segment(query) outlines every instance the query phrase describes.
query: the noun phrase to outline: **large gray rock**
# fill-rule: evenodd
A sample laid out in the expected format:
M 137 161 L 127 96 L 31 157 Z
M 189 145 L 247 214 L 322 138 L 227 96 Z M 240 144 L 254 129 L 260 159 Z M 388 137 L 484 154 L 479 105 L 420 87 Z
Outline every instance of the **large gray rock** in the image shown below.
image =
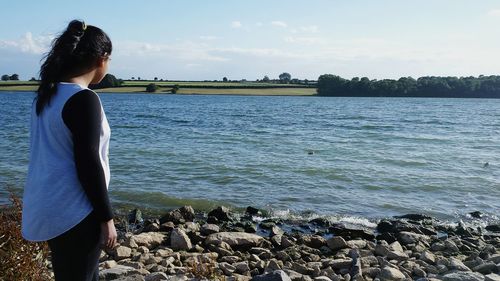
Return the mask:
M 397 269 L 387 266 L 385 266 L 377 277 L 382 281 L 402 281 L 406 279 L 405 275 L 400 271 Z
M 130 243 L 134 243 L 139 246 L 144 246 L 148 248 L 148 249 L 152 249 L 155 248 L 164 242 L 166 236 L 164 234 L 157 232 L 146 232 L 130 237 Z
M 161 272 L 155 272 L 150 274 L 145 277 L 145 281 L 155 281 L 168 280 L 168 276 L 165 273 Z
M 202 235 L 209 235 L 214 233 L 218 233 L 220 230 L 219 226 L 215 224 L 207 224 L 209 223 L 202 225 L 200 231 Z
M 160 218 L 160 223 L 162 224 L 166 222 L 170 221 L 176 224 L 182 223 L 190 221 L 193 221 L 195 214 L 194 209 L 190 206 L 184 206 L 180 208 L 170 211 Z
M 179 250 L 189 250 L 192 248 L 192 244 L 190 239 L 187 235 L 182 229 L 176 228 L 171 231 L 170 238 L 170 242 L 172 249 Z
M 375 252 L 377 255 L 386 257 L 390 260 L 402 260 L 407 259 L 409 258 L 407 254 L 403 252 L 403 250 L 401 246 L 398 242 L 395 242 L 390 245 L 386 243 L 377 244 L 375 248 Z
M 488 262 L 477 266 L 472 269 L 473 271 L 478 272 L 483 274 L 487 274 L 492 273 L 497 270 L 497 269 L 496 265 L 492 262 Z
M 499 264 L 500 262 L 500 254 L 495 254 L 488 258 L 488 261 L 490 261 L 496 264 Z
M 291 281 L 291 278 L 282 270 L 276 270 L 276 271 L 265 274 L 255 276 L 250 280 L 255 281 Z
M 128 258 L 130 257 L 132 252 L 131 248 L 123 246 L 119 246 L 115 248 L 113 252 L 114 256 L 114 259 L 117 261 Z
M 425 235 L 413 233 L 414 232 L 407 232 L 403 231 L 399 233 L 399 242 L 400 240 L 402 244 L 406 245 L 410 244 L 414 244 L 419 241 L 429 241 L 429 237 Z
M 489 274 L 485 276 L 485 281 L 500 281 L 500 275 L 493 273 Z
M 460 271 L 470 271 L 470 268 L 469 268 L 461 261 L 455 258 L 452 257 L 449 259 L 450 263 L 449 268 L 452 269 Z
M 430 264 L 434 265 L 436 262 L 436 256 L 432 253 L 429 251 L 425 251 L 423 252 L 422 252 L 419 258 L 423 261 L 429 264 Z
M 335 236 L 327 240 L 327 245 L 331 250 L 336 251 L 342 249 L 349 247 L 348 246 L 347 242 L 343 238 L 339 236 Z
M 482 274 L 474 272 L 470 272 L 461 271 L 457 272 L 454 272 L 446 274 L 443 277 L 443 281 L 484 281 L 485 278 Z
M 218 233 L 210 234 L 206 239 L 204 244 L 220 244 L 220 241 L 226 242 L 228 244 L 232 247 L 256 247 L 262 242 L 263 238 L 255 234 L 246 233 L 240 232 L 220 232 Z
M 111 280 L 131 275 L 135 274 L 139 274 L 139 272 L 137 269 L 127 266 L 119 265 L 117 265 L 112 268 L 99 271 L 99 278 L 102 279 L 107 280 Z

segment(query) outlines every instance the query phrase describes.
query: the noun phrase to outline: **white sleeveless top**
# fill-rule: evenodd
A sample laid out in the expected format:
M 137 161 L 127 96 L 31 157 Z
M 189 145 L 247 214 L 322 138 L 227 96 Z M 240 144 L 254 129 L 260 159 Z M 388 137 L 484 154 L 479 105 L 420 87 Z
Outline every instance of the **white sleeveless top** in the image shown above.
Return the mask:
M 68 99 L 81 90 L 88 88 L 72 83 L 59 83 L 57 93 L 53 96 L 40 115 L 36 115 L 36 101 L 32 106 L 30 130 L 30 156 L 27 180 L 25 185 L 23 199 L 22 234 L 25 239 L 32 241 L 45 241 L 56 237 L 71 229 L 84 219 L 93 209 L 78 178 L 73 149 L 72 133 L 63 121 L 62 114 L 64 106 Z M 106 180 L 106 186 L 109 187 L 110 174 L 108 156 L 110 133 L 110 128 L 101 105 L 102 121 L 99 149 L 99 154 Z

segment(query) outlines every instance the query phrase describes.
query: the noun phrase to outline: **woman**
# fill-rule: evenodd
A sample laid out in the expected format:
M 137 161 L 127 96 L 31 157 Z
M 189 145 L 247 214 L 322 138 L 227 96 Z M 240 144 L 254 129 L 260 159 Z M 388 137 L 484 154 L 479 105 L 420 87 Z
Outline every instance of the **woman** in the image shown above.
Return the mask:
M 100 82 L 106 74 L 112 49 L 112 44 L 108 36 L 99 28 L 92 26 L 86 26 L 84 22 L 73 20 L 60 36 L 53 41 L 52 48 L 46 57 L 40 71 L 41 80 L 33 106 L 31 116 L 30 141 L 30 159 L 27 180 L 24 192 L 23 207 L 22 234 L 24 238 L 31 241 L 47 241 L 51 250 L 52 264 L 56 280 L 98 280 L 98 261 L 101 251 L 99 246 L 113 247 L 117 236 L 107 192 L 109 181 L 108 150 L 110 130 L 98 96 L 87 86 Z

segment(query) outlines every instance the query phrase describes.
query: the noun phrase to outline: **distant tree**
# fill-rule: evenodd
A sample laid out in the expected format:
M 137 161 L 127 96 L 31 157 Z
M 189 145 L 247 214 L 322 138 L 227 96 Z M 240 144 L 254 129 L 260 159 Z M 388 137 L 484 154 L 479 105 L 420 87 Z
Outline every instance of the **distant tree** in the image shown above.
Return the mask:
M 228 82 L 228 78 L 227 77 L 223 77 L 222 81 L 224 82 Z
M 290 80 L 290 83 L 295 84 L 299 84 L 300 82 L 300 80 L 296 78 L 294 78 Z
M 100 83 L 92 85 L 91 86 L 92 89 L 98 89 L 107 88 L 118 87 L 122 85 L 123 81 L 116 78 L 114 75 L 110 74 L 106 74 L 104 78 L 102 79 Z
M 135 80 L 135 77 L 131 77 L 131 80 Z
M 280 84 L 281 83 L 289 83 L 291 79 L 291 75 L 289 73 L 285 72 L 279 75 Z
M 137 81 L 138 79 L 140 82 L 141 78 L 142 77 L 137 77 Z
M 10 76 L 6 74 L 5 74 L 1 76 L 1 80 L 3 81 L 7 81 L 10 80 Z
M 262 80 L 262 82 L 267 83 L 269 83 L 270 80 L 268 76 L 266 74 Z
M 157 81 L 158 79 L 158 77 L 154 77 L 154 81 Z
M 37 81 L 35 77 L 33 77 L 28 81 Z
M 19 79 L 19 75 L 17 74 L 13 74 L 10 76 L 10 80 L 13 80 L 18 81 Z
M 158 91 L 159 86 L 154 83 L 149 83 L 151 84 L 148 84 L 146 88 L 146 92 L 156 92 L 157 89 Z
M 180 88 L 178 84 L 176 84 L 172 87 L 171 92 L 172 94 L 176 94 L 178 92 L 179 88 Z

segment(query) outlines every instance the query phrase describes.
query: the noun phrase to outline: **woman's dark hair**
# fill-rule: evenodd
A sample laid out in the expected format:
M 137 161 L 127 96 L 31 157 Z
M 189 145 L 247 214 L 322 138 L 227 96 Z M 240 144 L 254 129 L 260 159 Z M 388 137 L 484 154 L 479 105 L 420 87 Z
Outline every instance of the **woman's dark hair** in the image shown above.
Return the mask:
M 112 51 L 112 44 L 110 38 L 100 29 L 94 26 L 87 26 L 83 21 L 73 20 L 68 25 L 67 29 L 61 34 L 53 40 L 51 49 L 46 55 L 40 70 L 40 78 L 41 82 L 37 91 L 36 104 L 36 111 L 38 115 L 42 112 L 45 106 L 50 103 L 51 97 L 57 92 L 57 83 L 63 79 L 82 74 L 96 63 L 97 59 L 110 55 Z

